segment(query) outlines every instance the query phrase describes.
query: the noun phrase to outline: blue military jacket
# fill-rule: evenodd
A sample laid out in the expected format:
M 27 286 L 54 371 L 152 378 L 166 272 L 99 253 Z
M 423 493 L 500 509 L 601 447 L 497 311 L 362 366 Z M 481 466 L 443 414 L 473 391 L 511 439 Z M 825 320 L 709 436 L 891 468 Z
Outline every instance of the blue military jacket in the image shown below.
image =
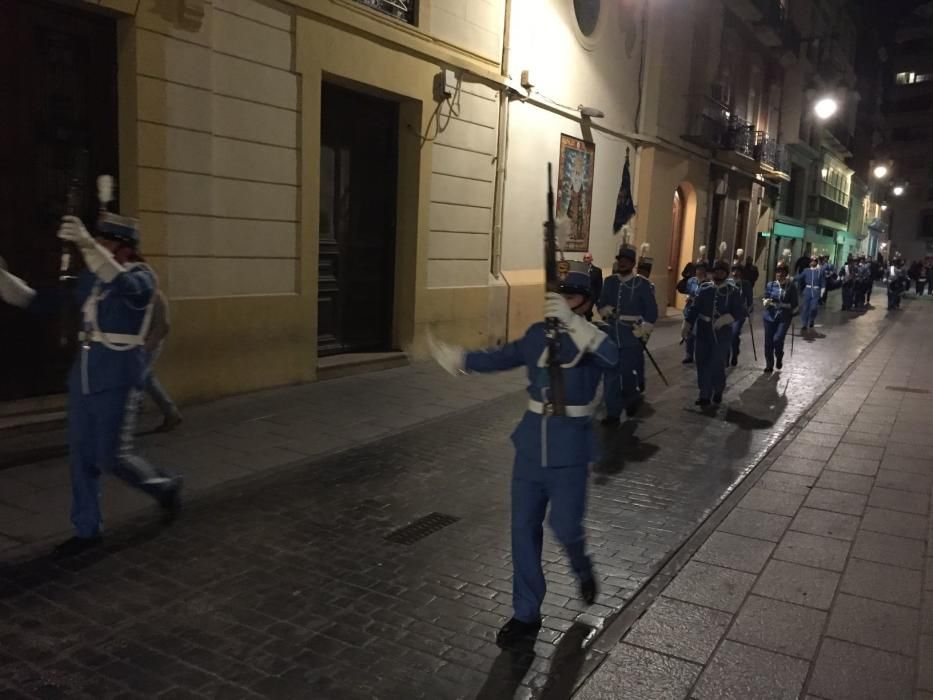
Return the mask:
M 731 323 L 746 318 L 747 314 L 747 308 L 743 293 L 732 281 L 727 280 L 720 285 L 710 282 L 702 283 L 694 300 L 687 310 L 685 316 L 687 323 L 693 326 L 695 334 L 699 337 L 708 336 L 713 329 L 719 330 L 725 327 L 731 328 Z
M 799 303 L 798 290 L 796 284 L 786 280 L 783 286 L 775 280 L 766 285 L 764 300 L 771 300 L 773 304 L 764 305 L 763 319 L 770 322 L 789 322 L 797 310 Z
M 818 299 L 822 296 L 822 291 L 826 286 L 826 277 L 823 268 L 819 267 L 813 268 L 808 267 L 799 274 L 797 279 L 802 285 L 802 290 L 804 298 L 811 298 Z
M 621 348 L 641 347 L 641 343 L 632 332 L 634 325 L 640 321 L 655 324 L 658 318 L 658 310 L 653 283 L 639 275 L 631 274 L 623 278 L 615 274 L 605 281 L 597 307 L 601 309 L 612 307 L 611 317 L 606 319 L 610 330 L 610 337 Z
M 599 457 L 590 417 L 549 416 L 528 409 L 513 433 L 512 440 L 519 456 L 529 461 L 538 462 L 545 467 L 561 467 L 590 463 Z M 529 384 L 527 391 L 532 402 L 548 402 L 550 381 L 547 363 L 547 345 L 544 322 L 539 322 L 531 326 L 523 337 L 500 348 L 466 353 L 465 370 L 475 372 L 492 372 L 506 370 L 524 365 L 527 369 Z M 568 406 L 585 407 L 593 404 L 604 371 L 618 364 L 618 348 L 608 337 L 604 337 L 594 352 L 581 353 L 568 334 L 560 333 L 560 356 L 563 368 L 565 402 Z
M 84 394 L 89 394 L 140 385 L 148 362 L 143 344 L 133 345 L 123 342 L 100 342 L 94 337 L 114 338 L 119 341 L 144 335 L 156 286 L 156 278 L 151 269 L 143 264 L 131 265 L 110 283 L 105 283 L 88 270 L 83 270 L 78 277 L 74 294 L 82 312 L 82 341 L 79 345 L 78 353 L 69 375 L 69 389 Z M 38 311 L 60 304 L 60 294 L 57 290 L 41 291 L 34 298 L 32 306 Z

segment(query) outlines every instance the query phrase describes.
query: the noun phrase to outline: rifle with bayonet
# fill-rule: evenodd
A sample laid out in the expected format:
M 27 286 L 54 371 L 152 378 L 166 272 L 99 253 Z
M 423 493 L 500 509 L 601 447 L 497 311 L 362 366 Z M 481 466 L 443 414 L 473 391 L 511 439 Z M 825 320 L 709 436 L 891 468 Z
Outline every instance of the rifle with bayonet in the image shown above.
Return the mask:
M 551 415 L 563 416 L 565 412 L 564 383 L 560 357 L 560 321 L 555 318 L 546 318 L 547 359 L 549 378 L 549 389 L 545 403 Z M 554 192 L 552 185 L 552 165 L 548 163 L 547 221 L 544 225 L 545 241 L 545 263 L 546 291 L 551 292 L 559 292 L 557 233 L 556 229 Z

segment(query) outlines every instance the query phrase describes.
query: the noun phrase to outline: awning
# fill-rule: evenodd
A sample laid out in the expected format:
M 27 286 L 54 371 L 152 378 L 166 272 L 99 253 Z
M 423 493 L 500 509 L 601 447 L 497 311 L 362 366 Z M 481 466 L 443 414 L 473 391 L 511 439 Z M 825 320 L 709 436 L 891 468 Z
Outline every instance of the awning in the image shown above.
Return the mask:
M 804 227 L 778 221 L 774 223 L 773 234 L 776 237 L 801 239 L 804 238 L 805 231 Z

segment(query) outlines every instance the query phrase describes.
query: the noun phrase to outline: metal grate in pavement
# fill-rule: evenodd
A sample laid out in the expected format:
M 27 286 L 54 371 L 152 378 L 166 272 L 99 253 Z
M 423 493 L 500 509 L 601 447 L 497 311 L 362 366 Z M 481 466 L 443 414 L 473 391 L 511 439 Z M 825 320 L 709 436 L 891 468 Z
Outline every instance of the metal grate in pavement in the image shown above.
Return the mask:
M 885 388 L 886 390 L 902 392 L 910 393 L 925 394 L 929 394 L 930 390 L 923 389 L 919 389 L 907 387 L 891 386 L 886 386 Z
M 398 544 L 410 545 L 460 520 L 460 518 L 446 514 L 434 512 L 415 520 L 411 523 L 388 534 L 385 539 Z

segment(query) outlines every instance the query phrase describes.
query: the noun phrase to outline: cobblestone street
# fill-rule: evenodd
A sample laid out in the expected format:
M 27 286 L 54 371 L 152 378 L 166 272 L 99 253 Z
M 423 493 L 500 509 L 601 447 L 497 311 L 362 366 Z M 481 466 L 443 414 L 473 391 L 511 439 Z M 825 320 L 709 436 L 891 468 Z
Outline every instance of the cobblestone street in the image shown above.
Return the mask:
M 326 403 L 312 411 L 292 396 L 273 409 L 275 393 L 265 399 L 276 418 L 237 424 L 218 448 L 216 433 L 190 431 L 143 444 L 153 456 L 188 460 L 180 466 L 194 485 L 183 517 L 169 528 L 156 528 L 132 501 L 110 522 L 111 533 L 102 549 L 61 563 L 36 556 L 35 545 L 62 528 L 31 532 L 41 518 L 15 519 L 16 494 L 5 487 L 18 482 L 24 498 L 36 498 L 25 469 L 3 484 L 0 532 L 7 532 L 7 563 L 0 566 L 0 698 L 566 698 L 596 669 L 583 694 L 588 697 L 686 697 L 686 695 L 623 693 L 614 685 L 620 647 L 598 640 L 623 607 L 885 329 L 930 322 L 933 306 L 914 301 L 897 321 L 878 308 L 861 315 L 822 312 L 816 338 L 797 338 L 784 372 L 762 375 L 755 365 L 747 329 L 741 364 L 731 371 L 724 406 L 702 414 L 692 404 L 696 393 L 695 370 L 682 366 L 672 327 L 651 342 L 671 387 L 667 389 L 649 366 L 648 406 L 639 420 L 603 435 L 607 457 L 593 471 L 586 528 L 602 591 L 597 605 L 585 609 L 555 541 L 546 538 L 547 617 L 532 654 L 499 653 L 493 633 L 511 615 L 508 480 L 513 452 L 508 437 L 523 408 L 524 395 L 514 374 L 505 380 L 453 378 L 418 369 L 419 384 L 394 399 L 400 413 L 405 405 L 429 405 L 431 393 L 471 396 L 469 402 L 392 426 L 385 417 L 364 422 L 380 428 L 322 458 L 297 451 L 270 461 L 269 453 L 284 449 L 277 429 L 352 432 L 354 401 L 362 413 L 367 399 L 362 382 L 332 383 L 348 392 L 333 405 L 343 427 L 306 424 L 326 413 Z M 810 460 L 831 460 L 837 442 L 809 429 L 782 445 L 784 462 L 804 469 Z M 386 541 L 387 534 L 429 513 L 449 514 L 458 520 L 411 545 Z M 747 498 L 781 503 L 795 493 L 786 472 L 768 472 Z M 852 429 L 851 458 L 884 438 L 868 416 Z M 66 485 L 41 501 L 61 519 L 68 512 Z M 666 657 L 671 677 L 696 679 L 703 668 L 684 670 L 682 658 Z M 717 694 L 710 679 L 696 697 L 755 697 Z M 121 503 L 125 492 L 108 482 L 108 501 Z M 43 475 L 65 467 L 60 461 L 43 465 Z M 237 477 L 199 478 L 199 469 Z M 845 398 L 857 409 L 865 398 L 856 392 Z

